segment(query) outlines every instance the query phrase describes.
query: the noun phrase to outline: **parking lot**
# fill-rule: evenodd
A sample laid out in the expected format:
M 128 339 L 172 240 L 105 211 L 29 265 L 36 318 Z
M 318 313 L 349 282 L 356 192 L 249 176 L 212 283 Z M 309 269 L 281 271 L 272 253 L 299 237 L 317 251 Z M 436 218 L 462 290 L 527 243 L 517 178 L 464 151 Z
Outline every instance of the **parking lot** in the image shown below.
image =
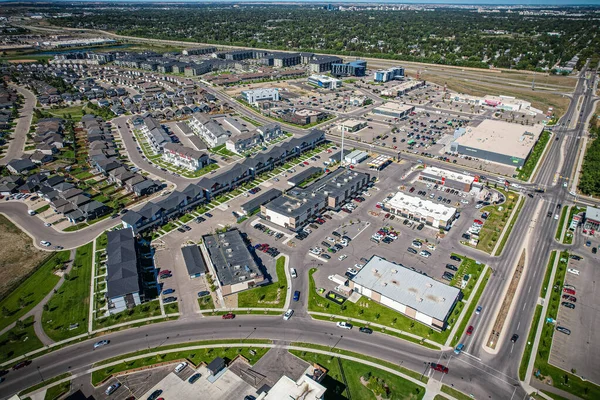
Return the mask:
M 556 324 L 572 330 L 570 335 L 554 332 L 549 362 L 554 365 L 567 371 L 575 370 L 576 375 L 600 385 L 600 346 L 598 346 L 600 327 L 600 291 L 597 284 L 600 280 L 600 270 L 598 266 L 600 262 L 600 257 L 590 251 L 591 247 L 583 247 L 573 253 L 582 256 L 582 260 L 569 259 L 565 281 L 565 285 L 573 285 L 575 292 L 573 296 L 564 293 L 561 302 L 574 304 L 576 308 L 572 309 L 560 304 Z M 576 270 L 578 274 L 569 272 L 569 269 Z M 595 246 L 599 244 L 597 240 L 593 242 Z

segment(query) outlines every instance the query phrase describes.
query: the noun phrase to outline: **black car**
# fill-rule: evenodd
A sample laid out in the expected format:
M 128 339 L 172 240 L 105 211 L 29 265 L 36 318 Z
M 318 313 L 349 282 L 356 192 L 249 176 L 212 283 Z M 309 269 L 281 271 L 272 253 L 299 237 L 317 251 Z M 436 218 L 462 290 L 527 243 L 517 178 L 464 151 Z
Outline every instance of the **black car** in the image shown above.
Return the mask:
M 149 400 L 155 400 L 164 392 L 160 389 L 155 391 L 146 399 Z
M 350 279 L 352 279 L 355 275 L 349 272 L 345 272 L 345 276 Z
M 583 257 L 576 255 L 570 255 L 570 258 L 574 260 L 578 261 L 583 259 Z
M 372 334 L 373 332 L 373 330 L 367 327 L 361 327 L 360 329 L 359 327 L 359 332 L 365 333 L 368 334 Z
M 446 269 L 448 269 L 454 271 L 458 271 L 458 269 L 455 265 L 451 264 L 446 264 Z
M 406 249 L 408 250 L 407 251 L 412 254 L 417 254 L 417 250 L 411 247 L 410 247 Z
M 526 194 L 529 196 L 527 197 L 534 198 L 534 195 L 530 193 Z
M 329 259 L 328 260 L 332 258 L 328 255 L 323 253 L 324 254 L 322 254 L 319 256 L 325 259 Z
M 460 258 L 454 255 L 451 255 L 450 258 L 455 261 L 459 262 L 463 261 Z
M 520 335 L 514 334 L 513 334 L 511 338 L 511 342 L 514 343 L 518 340 L 519 336 Z
M 163 303 L 167 304 L 168 303 L 174 302 L 178 299 L 177 298 L 173 296 L 168 296 L 170 297 L 163 298 Z
M 419 231 L 423 229 L 424 228 L 424 224 L 422 223 L 417 226 L 417 230 L 419 230 Z
M 386 238 L 383 238 L 382 242 L 388 244 L 392 243 L 393 241 L 394 240 L 389 237 L 384 237 Z
M 182 233 L 185 233 L 186 231 L 184 228 L 180 227 L 176 229 L 178 230 L 178 231 Z
M 212 218 L 213 216 L 213 215 L 209 213 L 205 213 L 205 216 L 209 218 Z
M 343 238 L 341 239 L 345 239 L 347 242 L 351 242 L 352 238 L 349 237 L 345 235 L 341 237 Z
M 191 385 L 192 384 L 196 382 L 201 376 L 201 374 L 199 373 L 197 373 L 193 375 L 188 379 L 188 381 Z
M 560 326 L 558 326 L 557 325 L 556 330 L 567 335 L 570 335 L 571 333 L 570 329 Z
M 562 302 L 561 305 L 566 307 L 570 309 L 575 309 L 575 304 L 568 302 Z
M 333 230 L 332 235 L 337 237 L 341 237 L 341 234 L 336 231 L 334 231 Z
M 403 225 L 407 225 L 409 221 L 410 220 L 406 219 L 403 221 Z

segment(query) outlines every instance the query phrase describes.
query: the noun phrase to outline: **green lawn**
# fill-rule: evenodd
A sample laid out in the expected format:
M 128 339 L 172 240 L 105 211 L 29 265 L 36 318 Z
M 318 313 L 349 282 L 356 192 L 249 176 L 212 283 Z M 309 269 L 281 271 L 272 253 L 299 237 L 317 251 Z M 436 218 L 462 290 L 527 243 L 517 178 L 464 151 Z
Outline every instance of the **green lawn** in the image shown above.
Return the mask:
M 327 389 L 327 393 L 334 395 L 330 398 L 345 399 L 376 400 L 378 395 L 385 393 L 379 391 L 386 385 L 388 390 L 385 398 L 403 400 L 415 400 L 422 399 L 425 393 L 425 388 L 389 372 L 354 361 L 303 351 L 292 350 L 289 352 L 310 363 L 316 363 L 328 369 L 327 375 L 322 383 Z M 361 381 L 361 377 L 367 379 L 368 384 L 364 385 Z
M 472 397 L 469 396 L 457 390 L 446 385 L 442 385 L 442 389 L 441 390 L 442 392 L 450 395 L 456 399 L 459 400 L 471 400 Z
M 469 275 L 470 279 L 464 289 L 461 289 L 463 293 L 463 299 L 468 300 L 471 293 L 475 286 L 484 267 L 484 264 L 478 264 L 476 260 L 467 257 L 463 255 L 452 253 L 451 255 L 457 256 L 462 260 L 457 272 L 454 274 L 454 278 L 450 283 L 450 285 L 460 288 L 460 283 L 463 279 L 465 275 Z
M 542 377 L 551 377 L 554 386 L 587 400 L 600 399 L 600 387 L 588 381 L 583 381 L 578 377 L 561 369 L 554 367 L 548 363 L 554 330 L 555 324 L 544 324 L 534 366 L 535 370 L 538 370 Z M 548 310 L 545 318 L 551 318 L 556 319 L 561 300 L 562 289 L 568 263 L 568 252 L 561 252 L 557 270 L 555 276 L 555 280 L 550 300 L 548 304 Z
M 216 357 L 222 357 L 228 362 L 232 360 L 239 355 L 246 357 L 252 366 L 256 362 L 269 350 L 268 348 L 234 347 L 225 346 L 222 348 L 216 348 L 200 349 L 185 351 L 160 354 L 155 356 L 149 356 L 125 363 L 124 362 L 114 366 L 92 372 L 92 384 L 97 385 L 110 376 L 115 373 L 152 365 L 165 362 L 186 359 L 196 366 L 203 362 L 208 364 Z M 134 355 L 124 355 L 122 358 L 127 358 Z M 184 344 L 187 348 L 195 344 Z M 154 353 L 158 349 L 152 349 Z M 254 356 L 251 352 L 254 352 Z M 182 347 L 182 345 L 177 346 Z
M 465 330 L 465 328 L 468 323 L 471 316 L 475 310 L 478 305 L 479 300 L 488 282 L 492 272 L 491 268 L 488 268 L 482 282 L 479 287 L 468 308 L 463 318 L 459 327 L 456 332 L 456 336 L 452 339 L 451 346 L 453 347 L 457 345 L 460 338 L 462 334 Z
M 449 399 L 445 397 L 439 394 L 435 396 L 434 399 L 435 400 L 447 400 Z
M 38 214 L 39 214 L 49 209 L 50 207 L 50 205 L 45 205 L 35 210 L 35 213 Z
M 65 373 L 54 377 L 50 379 L 46 379 L 42 382 L 39 383 L 24 390 L 19 393 L 19 396 L 23 397 L 25 395 L 57 381 L 65 378 L 71 376 L 71 373 Z
M 498 205 L 492 205 L 484 207 L 480 210 L 482 213 L 486 211 L 490 213 L 483 226 L 479 234 L 479 242 L 476 247 L 478 249 L 491 254 L 502 231 L 508 223 L 508 220 L 518 198 L 518 195 L 498 189 L 496 189 L 504 195 L 506 199 L 505 203 Z
M 540 297 L 545 298 L 547 291 L 552 270 L 555 260 L 556 259 L 557 251 L 552 251 L 550 257 L 549 261 L 547 265 L 545 274 L 543 284 L 540 291 Z
M 541 305 L 537 305 L 535 311 L 534 316 L 527 339 L 523 355 L 521 361 L 519 369 L 519 378 L 521 381 L 525 381 L 527 371 L 527 367 L 530 361 L 533 344 L 537 330 L 537 328 L 542 312 L 543 308 Z
M 117 324 L 135 321 L 144 318 L 157 316 L 161 315 L 160 305 L 158 300 L 154 301 L 150 301 L 136 306 L 131 309 L 99 319 L 95 319 L 93 324 L 95 329 L 105 328 Z
M 538 140 L 524 164 L 518 171 L 518 179 L 525 181 L 529 180 L 538 162 L 541 157 L 548 142 L 550 137 L 550 131 L 544 131 L 540 136 Z
M 76 252 L 74 263 L 72 269 L 57 293 L 53 295 L 48 304 L 48 309 L 43 311 L 42 322 L 46 334 L 54 340 L 59 341 L 87 332 L 88 324 L 89 305 L 92 265 L 92 251 L 93 245 L 91 242 L 78 248 Z M 76 328 L 74 324 L 79 324 Z
M 103 232 L 96 240 L 96 251 L 98 251 L 106 249 L 107 245 L 107 232 Z
M 553 393 L 548 391 L 542 390 L 542 392 L 551 398 L 555 400 L 570 400 L 566 398 L 557 394 Z
M 43 345 L 35 334 L 33 324 L 34 324 L 33 315 L 23 321 L 21 326 L 16 326 L 0 336 L 0 362 L 4 362 L 32 351 L 41 348 Z
M 199 298 L 198 299 L 199 306 L 201 310 L 214 310 L 215 308 L 213 300 L 211 295 L 207 295 Z
M 48 109 L 44 111 L 49 113 L 56 117 L 65 118 L 65 116 L 70 115 L 74 122 L 79 122 L 84 114 L 84 106 L 72 106 L 70 107 L 66 107 L 54 109 Z
M 166 314 L 171 314 L 178 313 L 178 303 L 176 300 L 175 302 L 169 303 L 163 306 Z
M 564 228 L 568 207 L 567 206 L 563 206 L 559 223 L 555 236 L 555 239 L 559 241 Z
M 31 275 L 22 283 L 8 296 L 0 302 L 0 310 L 2 310 L 2 314 L 0 318 L 0 329 L 4 328 L 24 315 L 43 299 L 59 281 L 59 277 L 53 273 L 54 268 L 59 265 L 69 260 L 70 251 L 66 250 L 60 252 L 54 253 Z
M 285 304 L 287 289 L 288 285 L 285 270 L 285 258 L 281 256 L 277 259 L 276 270 L 278 281 L 270 284 L 242 292 L 238 293 L 238 307 L 243 308 L 249 307 L 256 308 L 282 308 Z
M 502 238 L 501 242 L 496 251 L 495 256 L 500 256 L 512 232 L 512 230 L 525 203 L 526 202 L 522 199 L 508 227 L 506 232 Z
M 312 274 L 317 270 L 313 268 L 309 272 L 309 286 L 308 311 L 316 311 L 336 315 L 342 317 L 359 319 L 375 323 L 405 331 L 436 342 L 441 344 L 445 343 L 450 331 L 438 332 L 419 322 L 403 315 L 391 309 L 363 297 L 355 304 L 347 301 L 341 306 L 329 300 L 317 293 L 317 292 Z M 449 324 L 452 324 L 458 317 L 460 310 L 455 309 L 449 319 Z
M 69 392 L 71 386 L 71 382 L 67 381 L 51 387 L 47 390 L 45 396 L 44 400 L 54 400 L 58 399 L 63 395 Z

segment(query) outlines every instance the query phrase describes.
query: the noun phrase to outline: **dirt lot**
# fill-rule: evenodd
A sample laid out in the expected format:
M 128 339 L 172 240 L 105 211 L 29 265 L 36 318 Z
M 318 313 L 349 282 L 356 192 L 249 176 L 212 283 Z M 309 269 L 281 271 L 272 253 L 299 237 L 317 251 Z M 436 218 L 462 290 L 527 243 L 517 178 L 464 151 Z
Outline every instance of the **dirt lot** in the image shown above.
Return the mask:
M 32 239 L 20 230 L 5 217 L 0 214 L 0 243 L 6 244 L 10 243 L 10 246 L 4 246 L 0 247 L 0 274 L 9 279 L 4 279 L 0 281 L 0 298 L 2 298 L 10 291 L 11 287 L 23 277 L 31 272 L 49 253 L 37 249 L 33 246 Z

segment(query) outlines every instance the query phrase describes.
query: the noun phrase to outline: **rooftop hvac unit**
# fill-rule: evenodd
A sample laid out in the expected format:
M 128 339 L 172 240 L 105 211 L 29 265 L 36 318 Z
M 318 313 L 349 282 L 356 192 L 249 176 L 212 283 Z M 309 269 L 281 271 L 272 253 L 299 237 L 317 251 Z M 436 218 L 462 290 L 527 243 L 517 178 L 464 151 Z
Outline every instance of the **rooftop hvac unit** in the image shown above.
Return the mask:
M 398 270 L 394 269 L 393 269 L 390 271 L 394 274 L 398 273 Z
M 418 298 L 417 301 L 419 302 L 423 302 L 423 298 Z
M 433 286 L 432 283 L 427 283 L 426 286 L 430 288 L 434 287 Z
M 387 286 L 387 282 L 382 282 L 382 286 L 385 287 Z
M 373 268 L 372 271 L 375 275 L 376 274 L 378 273 L 378 270 L 375 268 Z

